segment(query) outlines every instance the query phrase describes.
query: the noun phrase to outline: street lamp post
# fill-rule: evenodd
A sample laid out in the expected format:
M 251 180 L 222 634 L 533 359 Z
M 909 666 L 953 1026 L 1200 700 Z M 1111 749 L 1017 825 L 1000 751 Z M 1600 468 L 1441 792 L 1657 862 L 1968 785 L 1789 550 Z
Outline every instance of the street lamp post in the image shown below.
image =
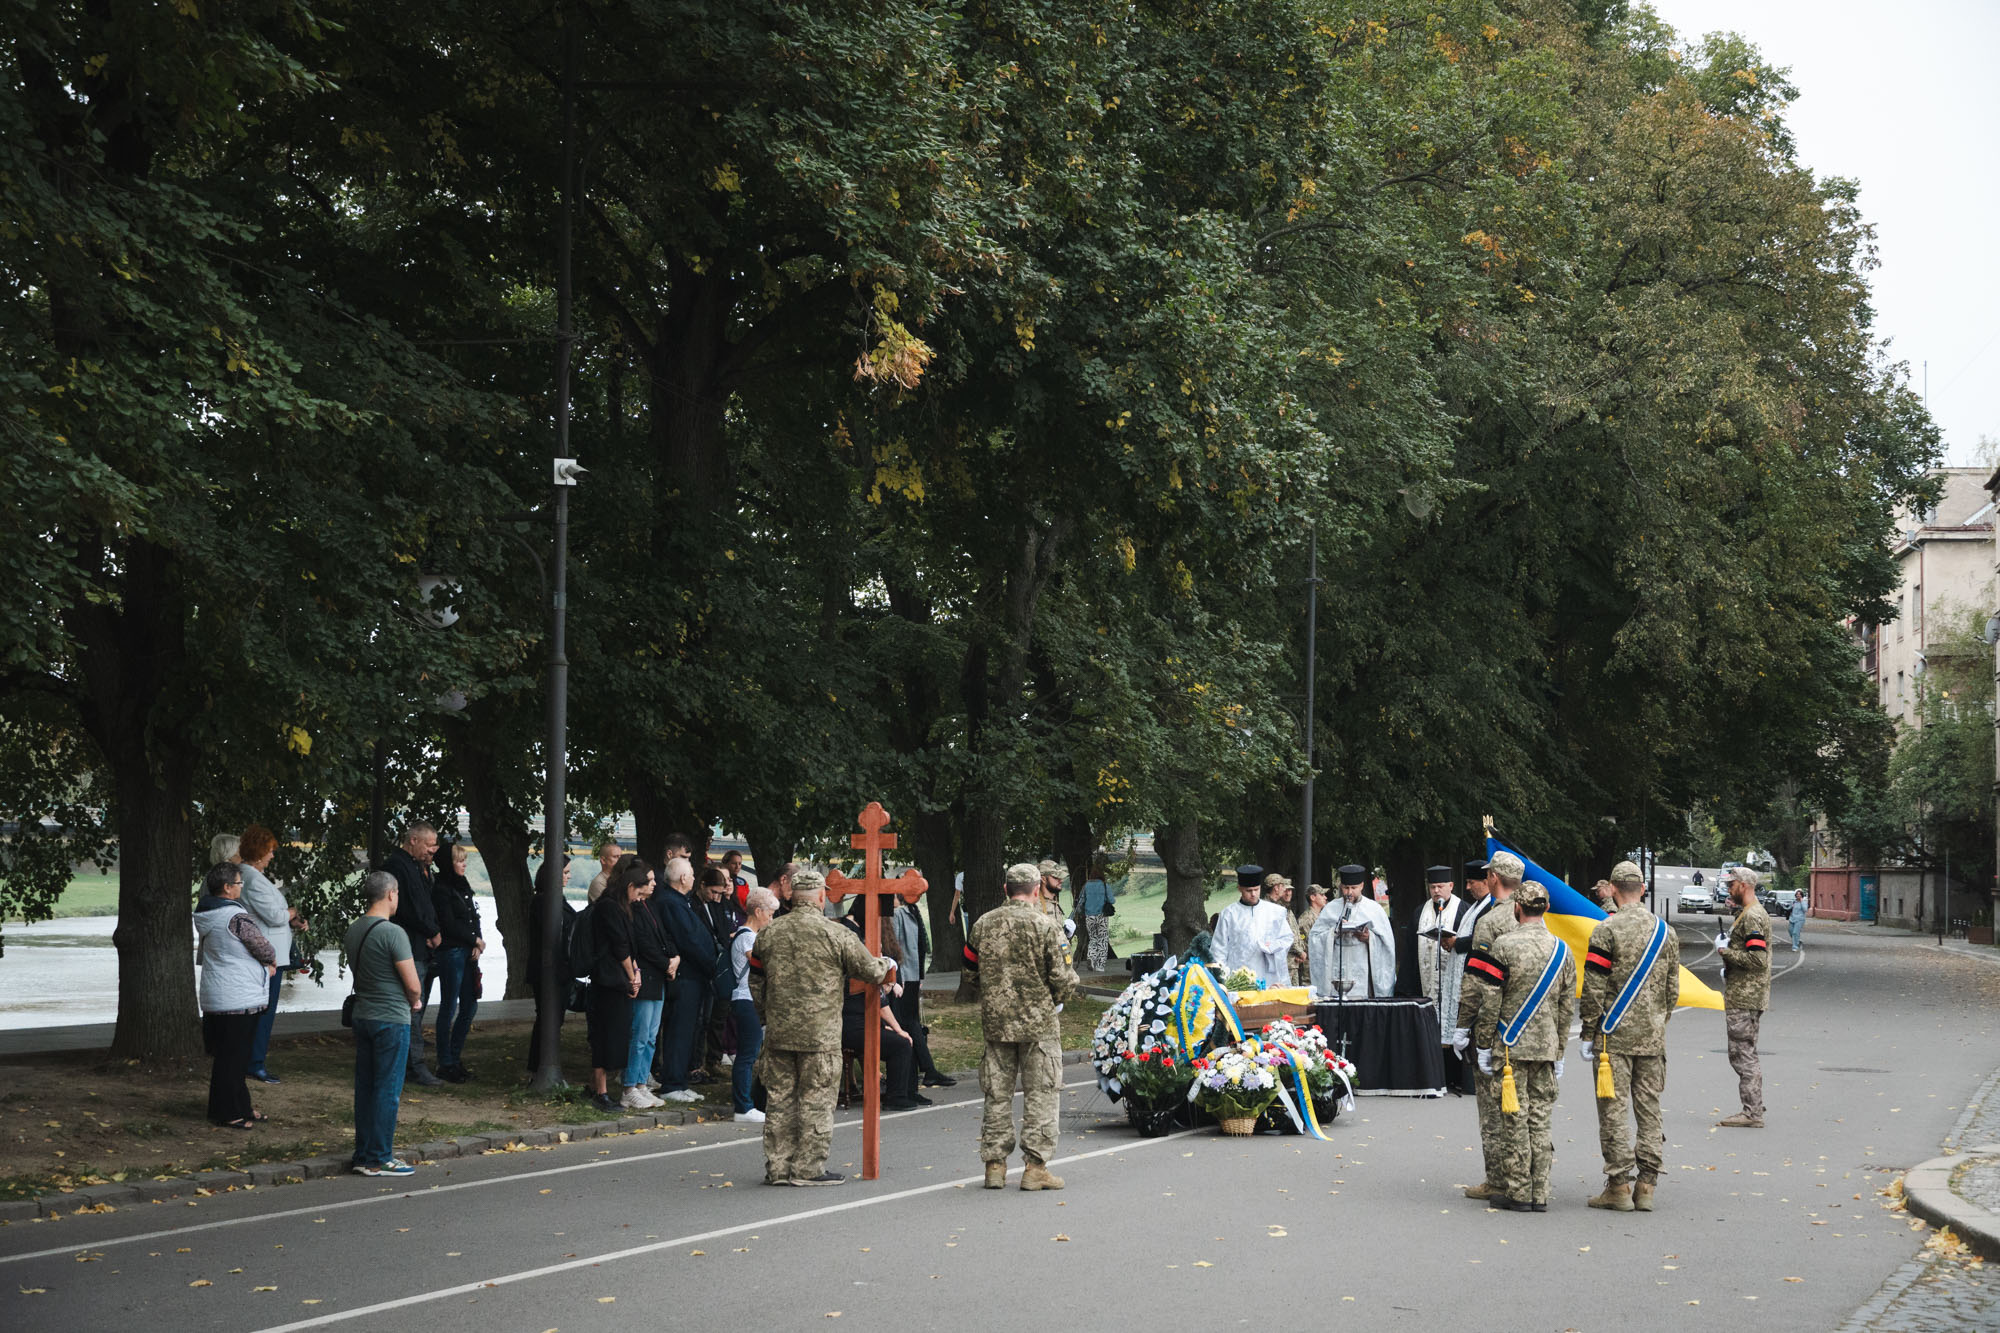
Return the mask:
M 568 991 L 563 933 L 564 864 L 566 849 L 566 713 L 567 709 L 566 580 L 569 493 L 584 471 L 568 456 L 573 348 L 572 230 L 575 187 L 575 51 L 577 31 L 573 18 L 566 24 L 561 94 L 561 170 L 556 287 L 557 292 L 555 444 L 552 474 L 552 558 L 550 574 L 546 775 L 542 862 L 536 906 L 541 922 L 542 955 L 535 963 L 539 970 L 536 1019 L 539 1062 L 530 1086 L 538 1092 L 564 1087 L 559 1044 L 559 1026 Z
M 1305 682 L 1303 716 L 1303 743 L 1307 766 L 1302 795 L 1301 875 L 1308 889 L 1313 882 L 1314 764 L 1314 693 L 1316 657 L 1317 586 L 1316 527 L 1310 530 L 1307 620 L 1305 647 Z

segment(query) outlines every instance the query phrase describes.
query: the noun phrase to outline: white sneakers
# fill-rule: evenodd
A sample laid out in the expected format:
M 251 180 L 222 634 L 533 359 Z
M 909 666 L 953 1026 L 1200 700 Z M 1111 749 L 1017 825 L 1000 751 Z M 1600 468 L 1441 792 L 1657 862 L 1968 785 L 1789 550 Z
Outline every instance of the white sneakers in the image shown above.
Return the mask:
M 740 1123 L 760 1124 L 765 1122 L 767 1118 L 764 1112 L 754 1109 L 733 1114 L 733 1122 Z
M 686 1103 L 701 1100 L 701 1094 L 690 1089 L 681 1089 L 664 1093 L 663 1097 L 667 1101 Z
M 732 1054 L 725 1052 L 720 1055 L 719 1062 L 722 1067 L 733 1067 L 734 1059 Z
M 640 1110 L 649 1109 L 663 1105 L 664 1101 L 655 1096 L 642 1085 L 633 1085 L 626 1088 L 621 1103 L 624 1108 Z

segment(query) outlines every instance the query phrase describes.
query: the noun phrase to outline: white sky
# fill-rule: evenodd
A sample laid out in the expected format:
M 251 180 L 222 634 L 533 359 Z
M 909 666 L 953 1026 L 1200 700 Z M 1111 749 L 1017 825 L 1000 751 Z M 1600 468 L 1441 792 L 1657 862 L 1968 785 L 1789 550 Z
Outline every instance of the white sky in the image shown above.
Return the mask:
M 2000 438 L 2000 269 L 1987 240 L 2000 222 L 2000 81 L 1993 68 L 2000 41 L 2000 0 L 1681 0 L 1652 0 L 1655 11 L 1685 39 L 1720 30 L 1738 32 L 1758 46 L 1770 64 L 1788 68 L 1800 95 L 1788 114 L 1801 158 L 1816 174 L 1858 179 L 1862 214 L 1876 226 L 1880 267 L 1872 273 L 1877 337 L 1887 341 L 1890 359 L 1908 362 L 1912 387 L 1922 392 L 1928 360 L 1928 404 L 1943 433 L 1950 464 L 1970 465 L 1981 434 Z

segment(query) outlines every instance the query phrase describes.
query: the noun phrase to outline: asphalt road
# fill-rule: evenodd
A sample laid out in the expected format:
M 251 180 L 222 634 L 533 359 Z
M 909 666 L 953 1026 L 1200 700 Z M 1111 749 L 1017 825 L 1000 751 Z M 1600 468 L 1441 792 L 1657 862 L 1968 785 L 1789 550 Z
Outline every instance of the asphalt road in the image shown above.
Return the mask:
M 1902 937 L 1813 922 L 1804 955 L 1784 951 L 1764 1032 L 1768 1130 L 1711 1129 L 1735 1103 L 1718 1012 L 1684 1011 L 1671 1026 L 1667 1169 L 1654 1214 L 1593 1213 L 1582 1202 L 1600 1184 L 1590 1072 L 1576 1059 L 1557 1108 L 1557 1192 L 1548 1215 L 1492 1214 L 1458 1195 L 1480 1172 L 1470 1101 L 1365 1099 L 1323 1145 L 1285 1136 L 1226 1141 L 1211 1129 L 1142 1142 L 1072 1066 L 1056 1195 L 978 1189 L 977 1104 L 964 1083 L 955 1102 L 885 1118 L 883 1179 L 814 1191 L 763 1188 L 757 1139 L 727 1124 L 441 1163 L 393 1189 L 359 1176 L 0 1229 L 0 1328 L 68 1328 L 488 1330 L 797 1327 L 1014 1328 L 1057 1321 L 1136 1327 L 1299 1325 L 1352 1315 L 1380 1328 L 1665 1329 L 1704 1315 L 1772 1329 L 1834 1328 L 1914 1253 L 1923 1238 L 1877 1196 L 1897 1170 L 1932 1155 L 1996 1060 L 1992 1030 L 2000 967 Z M 1683 931 L 1684 960 L 1714 979 L 1703 930 Z M 857 1129 L 836 1129 L 834 1166 L 858 1161 Z

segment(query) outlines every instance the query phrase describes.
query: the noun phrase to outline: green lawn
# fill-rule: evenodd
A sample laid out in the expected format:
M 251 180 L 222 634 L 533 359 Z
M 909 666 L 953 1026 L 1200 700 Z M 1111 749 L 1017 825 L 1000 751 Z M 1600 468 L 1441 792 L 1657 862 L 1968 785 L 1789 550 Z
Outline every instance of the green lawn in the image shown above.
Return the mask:
M 1112 946 L 1123 957 L 1152 948 L 1153 935 L 1162 929 L 1166 877 L 1162 871 L 1138 871 L 1123 884 L 1116 900 L 1116 912 L 1112 919 Z M 1207 911 L 1215 914 L 1238 897 L 1233 887 L 1212 887 L 1207 898 Z
M 87 873 L 74 876 L 55 904 L 53 915 L 58 918 L 70 917 L 115 915 L 117 911 L 118 885 L 116 874 Z M 20 915 L 6 917 L 6 921 L 21 921 Z

